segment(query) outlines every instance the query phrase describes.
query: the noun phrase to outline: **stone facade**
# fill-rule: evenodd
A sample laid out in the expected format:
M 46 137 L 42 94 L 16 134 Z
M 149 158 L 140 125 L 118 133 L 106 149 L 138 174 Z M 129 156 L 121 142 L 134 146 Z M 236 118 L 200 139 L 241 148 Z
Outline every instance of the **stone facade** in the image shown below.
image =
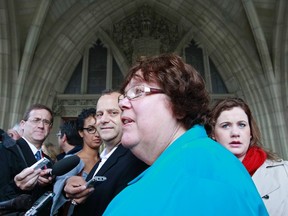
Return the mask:
M 74 115 L 86 106 L 94 106 L 99 95 L 84 95 L 65 96 L 63 93 L 76 66 L 91 44 L 98 38 L 105 43 L 111 56 L 115 58 L 124 76 L 130 64 L 138 56 L 144 54 L 155 54 L 168 51 L 172 51 L 182 55 L 185 47 L 192 39 L 205 49 L 205 54 L 212 59 L 221 75 L 229 92 L 245 99 L 250 105 L 260 126 L 263 136 L 263 144 L 288 160 L 288 74 L 287 70 L 288 54 L 288 13 L 288 1 L 280 0 L 251 0 L 247 1 L 235 0 L 118 0 L 28 0 L 0 0 L 0 78 L 1 82 L 0 91 L 1 104 L 0 109 L 0 127 L 6 129 L 20 119 L 24 111 L 31 103 L 40 102 L 54 108 L 57 114 L 53 130 L 57 131 L 62 117 Z

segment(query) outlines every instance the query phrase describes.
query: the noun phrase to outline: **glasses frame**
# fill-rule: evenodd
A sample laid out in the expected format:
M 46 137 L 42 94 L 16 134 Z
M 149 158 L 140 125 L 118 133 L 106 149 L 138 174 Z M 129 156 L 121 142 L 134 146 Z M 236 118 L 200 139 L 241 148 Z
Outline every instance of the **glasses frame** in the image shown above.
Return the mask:
M 128 100 L 132 100 L 139 97 L 153 94 L 162 94 L 165 92 L 161 89 L 155 88 L 142 85 L 136 85 L 138 86 L 134 86 L 130 88 L 123 94 L 119 95 L 118 100 L 118 102 L 120 102 L 124 99 L 127 98 Z M 136 94 L 132 97 L 127 95 L 127 93 L 133 89 L 140 88 L 138 87 L 143 87 L 143 92 L 142 92 L 138 94 Z
M 86 130 L 88 134 L 95 134 L 97 131 L 98 130 L 94 127 L 89 127 L 87 128 L 82 128 L 82 130 Z M 91 129 L 93 129 L 94 132 L 88 131 Z
M 53 124 L 54 123 L 50 121 L 50 120 L 38 118 L 35 118 L 31 119 L 26 120 L 30 122 L 33 124 L 37 125 L 41 122 L 42 122 L 44 126 L 49 126 L 50 128 Z

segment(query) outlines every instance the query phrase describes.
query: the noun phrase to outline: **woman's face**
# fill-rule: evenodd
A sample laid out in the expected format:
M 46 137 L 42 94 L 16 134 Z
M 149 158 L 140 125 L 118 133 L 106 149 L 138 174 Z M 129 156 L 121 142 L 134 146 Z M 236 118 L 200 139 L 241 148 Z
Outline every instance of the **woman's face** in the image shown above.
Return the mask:
M 251 138 L 251 134 L 250 127 L 247 115 L 242 108 L 238 107 L 231 108 L 233 109 L 223 111 L 217 119 L 212 137 L 214 139 L 226 148 L 236 156 L 239 160 L 243 160 L 249 147 Z
M 123 134 L 121 142 L 124 146 L 128 148 L 141 160 L 150 165 L 154 162 L 157 158 L 174 139 L 177 135 L 176 130 L 178 123 L 171 109 L 171 103 L 168 96 L 163 93 L 145 94 L 144 92 L 143 95 L 133 99 L 129 99 L 126 97 L 119 102 L 119 105 L 123 112 L 121 118 L 123 125 Z M 125 89 L 125 95 L 129 89 L 136 86 L 140 86 L 151 87 L 157 89 L 161 89 L 157 83 L 147 83 L 141 80 L 133 78 L 128 84 Z M 142 72 L 140 70 L 136 73 L 141 76 Z M 136 92 L 140 91 L 137 87 Z
M 90 116 L 84 120 L 84 127 L 83 131 L 80 131 L 80 135 L 83 139 L 83 145 L 86 145 L 93 149 L 99 149 L 102 143 L 102 140 L 99 135 L 96 129 L 96 118 L 92 116 Z M 96 132 L 94 133 L 88 133 L 92 128 L 95 129 Z

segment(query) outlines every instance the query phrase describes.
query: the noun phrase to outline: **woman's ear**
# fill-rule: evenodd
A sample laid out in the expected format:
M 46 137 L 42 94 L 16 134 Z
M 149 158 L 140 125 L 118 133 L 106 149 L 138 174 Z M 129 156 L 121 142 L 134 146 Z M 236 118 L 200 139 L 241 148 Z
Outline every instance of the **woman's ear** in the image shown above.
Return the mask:
M 79 134 L 82 139 L 84 135 L 83 136 L 83 131 L 80 131 L 79 129 L 78 134 Z
M 212 132 L 210 136 L 211 138 L 212 139 L 216 141 L 216 139 L 214 133 Z
M 178 120 L 182 120 L 185 116 L 185 114 L 175 114 L 176 119 Z

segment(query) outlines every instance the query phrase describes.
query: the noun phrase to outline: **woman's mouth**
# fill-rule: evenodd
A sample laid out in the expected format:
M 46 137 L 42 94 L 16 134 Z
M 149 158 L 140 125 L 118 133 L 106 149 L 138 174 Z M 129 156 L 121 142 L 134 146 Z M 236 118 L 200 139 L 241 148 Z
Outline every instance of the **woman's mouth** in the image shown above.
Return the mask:
M 133 120 L 127 117 L 122 117 L 121 120 L 124 125 L 128 124 L 129 123 L 133 122 Z

